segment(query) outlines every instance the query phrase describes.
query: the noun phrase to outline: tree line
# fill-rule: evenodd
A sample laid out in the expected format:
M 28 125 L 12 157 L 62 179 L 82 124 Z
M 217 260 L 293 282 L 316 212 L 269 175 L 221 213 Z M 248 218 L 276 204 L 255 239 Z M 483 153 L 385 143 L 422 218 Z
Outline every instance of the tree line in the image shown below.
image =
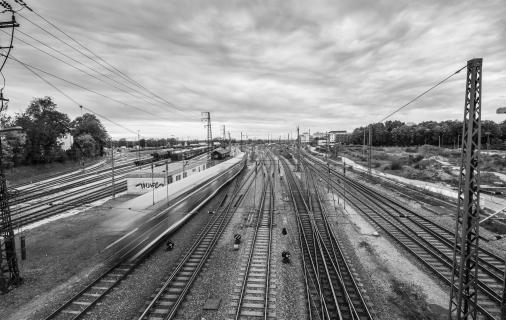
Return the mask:
M 21 131 L 5 132 L 2 137 L 3 164 L 7 167 L 47 163 L 56 161 L 63 162 L 70 159 L 76 160 L 86 157 L 93 157 L 102 156 L 109 136 L 105 128 L 95 115 L 86 113 L 71 120 L 68 115 L 57 110 L 57 106 L 51 97 L 34 98 L 24 111 L 13 116 L 3 115 L 0 120 L 2 128 L 7 128 L 17 126 L 22 127 Z M 70 136 L 74 139 L 68 151 L 63 149 L 63 139 Z
M 384 123 L 375 123 L 371 125 L 372 131 L 372 145 L 377 146 L 412 146 L 428 144 L 431 145 L 439 145 L 447 147 L 454 147 L 461 143 L 462 136 L 463 122 L 458 120 L 434 121 L 427 121 L 416 124 L 409 124 L 397 120 L 393 121 L 387 121 Z M 482 145 L 486 146 L 489 142 L 491 147 L 502 147 L 506 138 L 506 120 L 499 123 L 489 120 L 483 120 L 481 123 L 481 133 Z M 367 142 L 369 131 L 369 126 L 354 129 L 350 135 L 349 142 L 352 144 L 362 144 L 364 140 L 364 132 Z

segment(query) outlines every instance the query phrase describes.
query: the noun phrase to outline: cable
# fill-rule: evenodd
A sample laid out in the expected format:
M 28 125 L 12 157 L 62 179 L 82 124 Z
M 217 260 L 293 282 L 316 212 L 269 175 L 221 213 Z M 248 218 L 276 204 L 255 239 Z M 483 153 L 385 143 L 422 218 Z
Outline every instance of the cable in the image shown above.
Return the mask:
M 178 109 L 179 107 L 159 96 L 138 82 L 122 72 L 98 55 L 85 46 L 53 23 L 42 16 L 37 12 L 30 9 L 33 13 L 50 25 L 54 28 L 59 31 L 80 46 L 97 58 L 113 69 L 117 71 L 124 79 L 129 80 L 138 86 L 144 89 L 151 94 L 178 110 L 182 112 L 182 110 Z M 22 17 L 27 19 L 24 16 Z
M 14 38 L 19 41 L 57 60 L 95 79 L 127 94 L 131 96 L 142 100 L 148 103 L 153 103 L 153 101 L 148 101 L 145 97 L 135 95 L 128 91 L 115 85 L 108 82 L 90 73 L 83 69 L 71 64 L 64 60 L 40 48 L 39 48 L 32 44 L 16 36 Z M 98 73 L 96 70 L 92 69 L 86 65 L 85 65 L 62 52 L 52 47 L 45 44 L 31 36 L 21 31 L 19 32 L 23 34 L 38 42 L 52 50 L 57 52 L 66 57 L 88 68 L 89 69 Z M 5 30 L 0 29 L 3 33 L 8 34 Z M 158 103 L 160 102 L 154 99 L 154 103 Z M 114 79 L 110 79 L 116 82 Z
M 43 77 L 38 73 L 26 65 L 22 64 L 26 69 L 32 73 L 37 77 L 50 86 L 66 97 L 68 99 L 73 102 L 79 107 L 83 105 L 80 104 L 73 98 L 57 87 L 52 83 L 48 80 Z M 116 125 L 117 126 L 122 128 L 132 133 L 136 134 L 138 133 L 112 120 L 107 117 L 100 114 L 89 108 L 82 106 L 84 107 L 81 107 L 100 117 Z
M 37 67 L 31 65 L 21 61 L 11 55 L 8 58 L 28 67 L 39 71 L 45 74 L 55 78 L 84 90 L 95 94 L 112 101 L 123 105 L 128 106 L 137 110 L 156 117 L 156 118 L 160 118 L 160 115 L 155 114 L 148 111 L 135 106 L 110 97 L 94 90 L 88 88 L 74 82 L 68 80 Z
M 57 40 L 63 43 L 70 48 L 76 51 L 90 60 L 114 74 L 118 75 L 130 83 L 132 83 L 148 92 L 155 97 L 159 99 L 173 108 L 179 111 L 184 113 L 181 107 L 173 103 L 168 101 L 149 90 L 136 81 L 132 79 L 116 68 L 111 65 L 112 69 L 100 63 L 95 59 L 69 43 L 55 35 L 36 23 L 32 21 L 23 15 L 19 14 L 21 17 L 33 25 L 50 35 Z M 83 48 L 109 65 L 104 59 L 94 53 L 89 49 L 69 35 L 62 30 L 54 24 L 49 21 L 33 10 L 34 14 L 35 14 L 59 31 L 68 37 L 73 41 Z M 131 90 L 136 90 L 123 83 L 120 83 Z M 149 97 L 147 94 L 143 94 L 144 96 Z
M 406 107 L 426 94 L 432 90 L 448 80 L 452 77 L 457 74 L 462 70 L 466 68 L 468 66 L 463 66 L 463 67 L 459 69 L 453 73 L 437 83 L 414 98 L 407 103 L 398 108 L 379 121 L 379 123 L 381 123 L 393 115 Z

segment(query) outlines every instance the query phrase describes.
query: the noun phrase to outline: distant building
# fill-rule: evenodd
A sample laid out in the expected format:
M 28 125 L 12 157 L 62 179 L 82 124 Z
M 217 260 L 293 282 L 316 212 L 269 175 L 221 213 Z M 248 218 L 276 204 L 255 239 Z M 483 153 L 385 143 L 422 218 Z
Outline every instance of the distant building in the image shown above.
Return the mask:
M 217 148 L 211 152 L 211 155 L 212 159 L 219 160 L 221 160 L 226 158 L 230 156 L 230 151 L 226 149 L 222 148 Z
M 326 139 L 327 137 L 327 133 L 323 132 L 317 132 L 312 135 L 312 138 L 316 140 L 317 139 Z
M 73 144 L 73 136 L 69 133 L 67 133 L 64 137 L 60 138 L 57 140 L 61 147 L 64 151 L 70 150 Z
M 330 143 L 346 143 L 348 142 L 349 134 L 344 130 L 336 130 L 334 131 L 330 131 L 329 134 L 329 139 Z
M 305 132 L 301 134 L 300 135 L 300 142 L 303 143 L 310 143 L 311 137 L 310 133 L 306 132 Z

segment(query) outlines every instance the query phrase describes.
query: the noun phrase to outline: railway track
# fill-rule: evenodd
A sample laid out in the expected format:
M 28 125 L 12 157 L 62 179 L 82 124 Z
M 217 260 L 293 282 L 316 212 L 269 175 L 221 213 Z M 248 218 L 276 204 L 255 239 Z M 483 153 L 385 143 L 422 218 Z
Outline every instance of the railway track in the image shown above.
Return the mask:
M 127 245 L 123 246 L 114 253 L 116 253 L 109 263 L 112 263 L 111 267 L 101 274 L 93 281 L 68 300 L 57 309 L 45 318 L 45 320 L 61 319 L 70 320 L 80 319 L 108 294 L 115 287 L 123 280 L 156 249 L 164 237 L 157 237 L 155 243 L 151 242 L 149 247 L 145 247 L 146 243 L 149 243 L 149 236 L 153 229 L 159 228 L 163 229 L 167 229 L 165 219 L 159 218 L 152 227 L 151 222 L 148 227 L 137 227 L 142 231 Z M 164 211 L 167 212 L 178 205 L 185 199 L 180 199 L 180 201 L 176 200 L 172 206 Z M 223 196 L 219 201 L 218 208 L 221 207 L 227 198 L 227 192 Z M 208 231 L 214 223 L 212 218 L 203 229 Z M 209 199 L 207 199 L 193 210 L 196 210 Z M 160 217 L 160 214 L 155 217 Z
M 215 213 L 213 218 L 197 237 L 192 246 L 171 273 L 167 280 L 163 282 L 152 298 L 137 319 L 141 320 L 146 319 L 154 320 L 157 319 L 173 319 L 195 280 L 199 274 L 227 226 L 239 204 L 250 188 L 252 183 L 255 178 L 252 174 L 257 170 L 252 170 L 240 185 L 237 179 L 235 190 L 230 197 L 229 195 L 227 204 L 218 208 Z
M 71 209 L 97 201 L 109 197 L 112 193 L 113 188 L 106 179 L 112 175 L 107 170 L 104 175 L 82 182 L 73 183 L 72 185 L 45 191 L 36 195 L 38 197 L 49 197 L 30 207 L 24 207 L 12 210 L 12 224 L 17 228 L 22 227 L 27 225 L 64 212 Z M 115 193 L 120 193 L 127 190 L 127 183 L 122 177 L 133 170 L 139 168 L 129 165 L 115 174 L 117 179 L 114 187 Z M 96 184 L 73 190 L 69 190 L 66 188 L 71 188 L 76 185 L 83 186 L 83 183 L 94 183 Z M 51 196 L 54 192 L 58 192 L 63 194 Z M 96 183 L 96 181 L 106 180 L 100 183 Z M 69 191 L 62 193 L 66 190 Z
M 330 228 L 322 205 L 311 176 L 306 174 L 308 178 L 306 193 L 298 185 L 287 163 L 283 160 L 283 165 L 287 183 L 289 188 L 296 213 L 300 231 L 300 241 L 303 253 L 303 265 L 308 269 L 304 272 L 309 276 L 307 281 L 308 309 L 310 319 L 373 319 L 361 291 L 357 284 L 333 232 Z
M 264 179 L 262 194 L 252 238 L 250 242 L 248 255 L 241 266 L 240 273 L 241 278 L 237 295 L 232 296 L 232 302 L 234 311 L 230 318 L 236 320 L 243 319 L 272 319 L 276 317 L 275 311 L 274 286 L 271 282 L 271 274 L 273 235 L 272 231 L 274 216 L 274 195 L 273 182 L 271 178 L 271 173 L 262 162 L 263 175 Z
M 338 178 L 346 183 L 346 200 L 350 203 L 371 222 L 382 230 L 392 239 L 420 261 L 428 269 L 445 283 L 451 285 L 454 233 L 446 228 L 437 224 L 406 207 L 397 201 L 357 182 L 352 179 L 344 178 L 341 173 L 331 169 L 331 174 L 334 178 Z M 479 256 L 478 308 L 483 319 L 495 319 L 499 314 L 504 271 L 504 260 L 480 247 Z M 312 163 L 305 161 L 306 165 L 320 177 L 325 178 L 328 174 L 328 168 L 317 162 Z M 342 196 L 342 187 L 337 184 L 335 180 L 330 179 L 333 189 Z

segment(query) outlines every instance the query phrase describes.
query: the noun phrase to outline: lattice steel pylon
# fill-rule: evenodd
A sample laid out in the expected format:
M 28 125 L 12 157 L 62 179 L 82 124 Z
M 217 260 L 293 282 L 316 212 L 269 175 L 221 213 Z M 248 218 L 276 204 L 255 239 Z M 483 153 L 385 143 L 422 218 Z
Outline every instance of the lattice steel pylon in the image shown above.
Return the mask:
M 3 163 L 2 144 L 0 138 L 0 293 L 6 293 L 14 287 L 22 282 L 18 266 L 15 247 L 15 238 L 11 219 L 11 215 L 9 205 L 9 194 L 3 169 Z M 6 49 L 6 53 L 2 54 L 4 58 L 0 66 L 0 74 L 13 47 L 14 29 L 20 26 L 16 21 L 13 9 L 10 4 L 5 1 L 1 1 L 0 6 L 5 9 L 2 13 L 11 13 L 11 21 L 0 21 L 0 29 L 11 29 L 9 44 L 8 46 L 0 46 L 2 50 Z M 0 113 L 6 109 L 6 104 L 8 100 L 3 97 L 3 86 L 0 90 Z
M 467 61 L 466 91 L 463 129 L 462 150 L 458 199 L 458 210 L 456 222 L 452 277 L 450 295 L 449 319 L 477 319 L 477 284 L 478 274 L 479 220 L 480 208 L 479 201 L 480 193 L 479 180 L 480 176 L 479 161 L 481 142 L 482 63 L 482 58 Z

